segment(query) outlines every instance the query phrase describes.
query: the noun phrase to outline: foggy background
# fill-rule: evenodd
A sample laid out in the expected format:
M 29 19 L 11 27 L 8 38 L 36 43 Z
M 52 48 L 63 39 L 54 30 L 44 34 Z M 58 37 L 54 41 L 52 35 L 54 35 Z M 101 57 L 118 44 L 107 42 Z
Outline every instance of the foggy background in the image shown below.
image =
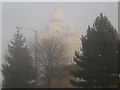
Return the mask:
M 50 17 L 52 13 L 55 9 L 59 10 L 63 15 L 65 23 L 66 22 L 71 22 L 74 24 L 76 31 L 77 32 L 82 35 L 86 33 L 87 27 L 88 25 L 92 25 L 93 24 L 96 17 L 101 13 L 102 13 L 108 17 L 108 18 L 112 23 L 115 27 L 117 30 L 118 28 L 118 3 L 108 2 L 99 3 L 95 2 L 86 3 L 78 2 L 72 3 L 74 2 L 68 2 L 52 3 L 47 2 L 47 3 L 40 2 L 30 3 L 31 2 L 11 3 L 6 2 L 2 3 L 2 50 L 3 56 L 7 49 L 7 43 L 13 38 L 13 34 L 16 33 L 16 26 L 24 27 L 38 30 L 38 32 L 42 30 L 49 21 Z M 29 40 L 33 38 L 34 34 L 34 32 L 23 30 L 21 31 L 28 41 Z M 2 80 L 2 76 L 0 76 L 0 80 Z

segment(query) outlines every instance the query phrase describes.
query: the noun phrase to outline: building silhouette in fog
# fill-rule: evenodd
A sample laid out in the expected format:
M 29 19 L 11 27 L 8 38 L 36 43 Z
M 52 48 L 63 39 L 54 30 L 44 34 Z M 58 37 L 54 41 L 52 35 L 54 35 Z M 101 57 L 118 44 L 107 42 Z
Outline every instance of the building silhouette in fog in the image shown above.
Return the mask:
M 71 23 L 73 22 L 68 22 L 66 23 L 64 18 L 62 14 L 59 10 L 54 10 L 50 17 L 48 24 L 46 24 L 45 29 L 40 32 L 39 33 L 38 38 L 47 38 L 51 36 L 52 34 L 52 36 L 56 36 L 60 38 L 64 38 L 63 39 L 66 43 L 68 47 L 68 52 L 69 60 L 68 64 L 72 64 L 74 63 L 73 58 L 75 50 L 76 51 L 80 51 L 80 48 L 82 48 L 82 45 L 80 40 L 80 36 L 75 30 L 75 28 L 73 24 Z

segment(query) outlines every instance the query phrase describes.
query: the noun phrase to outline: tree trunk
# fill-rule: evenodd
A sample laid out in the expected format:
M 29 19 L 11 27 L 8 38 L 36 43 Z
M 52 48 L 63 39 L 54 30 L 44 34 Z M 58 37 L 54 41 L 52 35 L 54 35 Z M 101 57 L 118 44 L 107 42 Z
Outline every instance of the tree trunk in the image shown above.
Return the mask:
M 52 79 L 48 78 L 48 88 L 51 88 L 51 80 Z

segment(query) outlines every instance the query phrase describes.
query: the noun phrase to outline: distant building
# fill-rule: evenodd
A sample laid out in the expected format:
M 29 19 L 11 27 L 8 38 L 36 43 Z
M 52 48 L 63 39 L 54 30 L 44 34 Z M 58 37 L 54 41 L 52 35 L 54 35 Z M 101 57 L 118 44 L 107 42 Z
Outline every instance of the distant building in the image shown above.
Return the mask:
M 39 33 L 39 37 L 42 38 L 46 38 L 52 35 L 52 36 L 56 36 L 61 38 L 65 38 L 63 40 L 67 43 L 68 47 L 68 51 L 69 57 L 70 59 L 69 64 L 72 64 L 73 63 L 73 59 L 74 51 L 80 51 L 80 49 L 82 46 L 80 39 L 80 35 L 75 31 L 75 27 L 74 26 L 71 22 L 69 23 L 65 23 L 64 18 L 61 12 L 57 10 L 55 10 L 52 14 L 48 23 L 45 27 L 45 29 L 41 32 Z
M 73 57 L 75 53 L 75 51 L 80 51 L 80 48 L 82 48 L 82 45 L 80 39 L 80 35 L 75 31 L 75 27 L 74 26 L 71 22 L 67 23 L 65 23 L 64 18 L 61 12 L 57 10 L 55 10 L 51 15 L 50 19 L 48 23 L 43 30 L 44 31 L 39 32 L 38 39 L 47 38 L 48 38 L 52 36 L 56 36 L 54 37 L 60 38 L 64 41 L 67 46 L 67 48 L 68 52 L 67 51 L 66 55 L 68 54 L 68 62 L 66 62 L 66 66 L 64 67 L 60 67 L 55 70 L 54 69 L 54 73 L 55 77 L 53 78 L 52 79 L 51 87 L 58 88 L 74 88 L 76 87 L 72 85 L 69 81 L 69 79 L 75 78 L 71 75 L 70 70 L 76 69 L 77 66 L 74 64 Z M 40 76 L 40 81 L 43 81 L 40 83 L 38 84 L 41 84 L 39 85 L 44 87 L 44 82 L 45 84 L 43 76 L 42 79 Z

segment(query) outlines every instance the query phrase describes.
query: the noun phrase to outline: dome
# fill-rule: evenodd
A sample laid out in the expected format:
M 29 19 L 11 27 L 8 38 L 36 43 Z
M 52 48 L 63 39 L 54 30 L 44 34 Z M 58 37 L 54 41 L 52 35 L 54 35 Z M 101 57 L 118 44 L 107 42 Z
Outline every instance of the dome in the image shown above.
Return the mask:
M 70 22 L 66 24 L 66 29 L 67 27 L 68 32 L 73 33 L 75 33 L 75 28 L 73 24 L 73 23 Z
M 52 21 L 61 21 L 59 22 L 63 21 L 63 15 L 61 14 L 62 13 L 57 10 L 56 10 L 52 13 L 51 20 Z

